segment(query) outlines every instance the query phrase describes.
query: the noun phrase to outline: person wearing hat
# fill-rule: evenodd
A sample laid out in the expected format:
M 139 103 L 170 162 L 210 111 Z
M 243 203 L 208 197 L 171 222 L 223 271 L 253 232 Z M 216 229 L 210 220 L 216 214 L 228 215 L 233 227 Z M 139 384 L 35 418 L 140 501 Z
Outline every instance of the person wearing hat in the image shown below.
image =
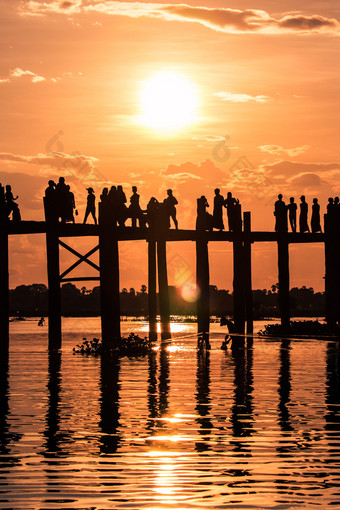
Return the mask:
M 301 201 L 300 206 L 300 214 L 299 221 L 300 233 L 309 232 L 310 232 L 310 230 L 308 224 L 308 205 L 306 202 L 305 197 L 303 194 L 300 198 Z
M 165 206 L 166 206 L 169 219 L 169 227 L 170 225 L 170 219 L 171 217 L 173 221 L 176 229 L 178 229 L 178 222 L 176 216 L 176 210 L 175 205 L 179 204 L 178 203 L 177 199 L 173 196 L 173 193 L 171 189 L 167 189 L 167 197 L 164 201 Z
M 87 205 L 84 219 L 83 224 L 85 224 L 89 215 L 90 214 L 91 214 L 94 220 L 94 222 L 97 226 L 97 221 L 95 211 L 95 198 L 94 191 L 92 187 L 88 187 L 90 188 L 87 188 L 88 193 L 87 200 Z

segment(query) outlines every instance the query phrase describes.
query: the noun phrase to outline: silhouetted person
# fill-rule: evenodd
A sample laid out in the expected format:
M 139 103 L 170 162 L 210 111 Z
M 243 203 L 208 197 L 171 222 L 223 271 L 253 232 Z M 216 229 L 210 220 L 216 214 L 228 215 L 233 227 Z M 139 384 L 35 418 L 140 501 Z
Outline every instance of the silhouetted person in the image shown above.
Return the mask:
M 126 196 L 121 185 L 117 186 L 116 196 L 115 200 L 116 208 L 117 219 L 119 226 L 125 226 L 125 222 L 127 217 L 127 209 L 126 205 L 125 205 L 127 201 Z
M 164 198 L 163 202 L 158 204 L 158 208 L 156 220 L 156 223 L 158 231 L 162 231 L 166 230 L 170 228 L 170 224 L 169 207 L 167 202 Z
M 142 211 L 139 203 L 140 197 L 140 196 L 137 192 L 137 187 L 133 185 L 132 190 L 133 193 L 130 198 L 129 214 L 131 218 L 131 223 L 132 227 L 136 227 L 137 223 L 137 218 L 139 223 L 139 227 L 141 227 L 141 221 Z
M 64 177 L 60 177 L 57 184 L 56 185 L 56 194 L 57 192 L 56 198 L 58 213 L 58 218 L 60 217 L 63 224 L 66 220 L 67 216 L 67 194 L 68 192 Z
M 105 186 L 102 191 L 102 194 L 100 195 L 100 199 L 102 203 L 107 203 L 109 199 L 108 190 L 107 186 L 106 188 Z
M 313 201 L 312 210 L 311 225 L 311 229 L 313 233 L 320 232 L 322 232 L 320 220 L 320 206 L 318 203 L 318 199 L 314 197 Z
M 215 194 L 214 200 L 213 219 L 213 227 L 221 231 L 224 230 L 223 217 L 223 207 L 225 206 L 225 202 L 224 198 L 220 193 L 220 189 L 217 188 L 214 190 Z
M 176 229 L 178 229 L 178 222 L 176 216 L 176 207 L 175 207 L 178 203 L 177 199 L 173 196 L 173 193 L 171 189 L 167 189 L 167 198 L 163 201 L 166 205 L 168 210 L 169 221 L 170 223 L 170 217 L 173 221 Z
M 38 323 L 38 326 L 44 326 L 45 321 L 44 317 L 41 317 L 41 318 Z
M 308 205 L 305 200 L 305 196 L 303 194 L 300 198 L 301 202 L 300 207 L 299 228 L 301 233 L 307 232 L 311 232 L 310 231 L 308 224 Z
M 66 221 L 70 221 L 74 223 L 75 223 L 74 215 L 75 205 L 75 200 L 73 192 L 70 191 L 70 187 L 68 184 L 66 187 Z
M 116 186 L 112 185 L 108 193 L 108 198 L 109 202 L 108 209 L 108 213 L 110 216 L 110 220 L 112 220 L 114 226 L 118 225 L 117 224 L 117 211 L 116 196 L 117 190 Z
M 274 214 L 276 219 L 275 226 L 275 231 L 278 232 L 287 232 L 288 228 L 287 219 L 287 209 L 285 203 L 282 199 L 282 194 L 278 194 L 278 199 L 275 203 Z
M 56 183 L 52 180 L 48 180 L 48 186 L 45 190 L 45 198 L 44 202 L 45 208 L 45 215 L 46 221 L 58 221 L 58 205 L 57 200 Z
M 17 203 L 15 202 L 18 198 L 18 196 L 16 197 L 13 196 L 10 185 L 6 185 L 5 199 L 7 207 L 8 212 L 8 216 L 12 211 L 12 220 L 15 221 L 20 221 L 21 219 L 20 211 Z
M 147 205 L 146 213 L 147 217 L 147 222 L 149 226 L 149 228 L 155 228 L 157 221 L 157 216 L 159 207 L 159 203 L 157 199 L 155 197 L 151 197 Z
M 224 204 L 227 209 L 228 225 L 229 231 L 233 231 L 238 230 L 238 229 L 240 221 L 239 215 L 240 217 L 240 205 L 238 200 L 233 197 L 231 192 L 227 192 L 227 197 Z
M 97 220 L 95 210 L 95 196 L 94 191 L 92 187 L 88 187 L 90 188 L 87 188 L 88 193 L 87 200 L 87 205 L 85 213 L 83 224 L 85 224 L 90 213 L 92 216 L 95 224 L 97 225 Z
M 297 205 L 294 200 L 294 197 L 290 197 L 290 202 L 287 206 L 289 218 L 289 220 L 292 232 L 296 233 L 296 219 L 297 209 Z
M 206 198 L 203 194 L 201 197 L 197 199 L 197 211 L 196 230 L 212 230 L 213 228 L 213 219 L 212 215 L 207 212 L 207 208 L 209 207 L 209 205 Z
M 241 205 L 238 199 L 236 199 L 233 213 L 234 215 L 233 224 L 234 222 L 234 231 L 241 231 L 242 229 L 242 214 Z
M 334 213 L 335 208 L 334 201 L 332 197 L 330 197 L 329 199 L 328 197 L 327 212 L 328 214 L 332 215 L 333 211 Z
M 0 184 L 0 220 L 7 220 L 8 216 L 8 210 L 6 205 L 5 196 L 5 190 L 1 183 Z
M 336 225 L 339 229 L 340 223 L 340 200 L 338 196 L 334 198 L 334 216 L 336 224 Z

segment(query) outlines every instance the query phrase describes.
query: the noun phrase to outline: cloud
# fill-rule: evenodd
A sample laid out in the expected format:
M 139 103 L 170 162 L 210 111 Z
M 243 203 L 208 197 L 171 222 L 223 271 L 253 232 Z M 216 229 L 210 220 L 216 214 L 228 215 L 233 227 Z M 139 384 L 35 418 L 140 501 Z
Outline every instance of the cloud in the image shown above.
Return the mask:
M 0 79 L 0 83 L 10 83 L 13 79 L 22 78 L 29 78 L 32 83 L 36 83 L 48 81 L 56 82 L 61 80 L 62 78 L 69 77 L 73 77 L 78 76 L 83 74 L 80 72 L 76 73 L 68 72 L 62 74 L 62 76 L 48 79 L 29 70 L 24 70 L 18 67 L 10 70 L 8 76 L 5 78 Z
M 322 179 L 321 179 L 319 175 L 315 173 L 301 173 L 288 179 L 288 183 L 292 185 L 299 186 L 303 188 L 311 188 L 309 187 L 315 188 L 319 187 L 323 184 L 327 184 L 327 182 Z
M 8 75 L 6 78 L 0 79 L 0 83 L 7 83 L 11 82 L 13 78 L 18 78 L 27 77 L 34 83 L 36 83 L 41 82 L 46 80 L 46 78 L 35 73 L 29 70 L 24 70 L 18 67 L 15 68 L 11 70 L 10 70 Z
M 20 6 L 19 10 L 20 14 L 25 15 L 42 15 L 50 13 L 57 13 L 72 14 L 81 12 L 82 0 L 74 1 L 62 1 L 42 2 L 31 0 L 24 5 Z
M 289 149 L 285 149 L 281 146 L 277 145 L 263 145 L 258 147 L 261 151 L 270 153 L 275 155 L 286 154 L 290 157 L 294 157 L 304 153 L 311 148 L 309 147 L 311 146 L 305 145 Z
M 234 93 L 221 91 L 213 94 L 215 96 L 223 100 L 223 101 L 227 101 L 235 103 L 256 102 L 260 103 L 264 103 L 272 100 L 272 97 L 263 95 L 258 95 L 254 96 L 246 94 Z
M 281 18 L 275 18 L 269 15 L 266 11 L 250 9 L 243 10 L 226 8 L 217 8 L 199 7 L 182 4 L 148 3 L 141 2 L 95 1 L 84 3 L 80 1 L 53 1 L 49 3 L 45 2 L 30 1 L 21 8 L 21 14 L 32 15 L 42 15 L 52 13 L 62 13 L 67 14 L 83 12 L 95 12 L 103 14 L 125 16 L 133 18 L 147 17 L 161 19 L 168 21 L 176 21 L 197 23 L 213 30 L 228 33 L 261 33 L 266 34 L 295 33 L 303 34 L 320 33 L 340 34 L 340 24 L 336 19 L 324 17 L 316 14 L 309 16 L 298 13 L 284 13 Z
M 38 154 L 35 156 L 17 155 L 10 153 L 0 153 L 0 160 L 9 163 L 21 163 L 40 166 L 40 174 L 49 176 L 53 172 L 59 171 L 65 176 L 73 176 L 81 179 L 85 179 L 89 182 L 97 181 L 103 178 L 97 170 L 95 165 L 98 161 L 98 159 L 94 157 L 84 155 L 79 153 L 67 154 L 60 152 L 52 152 L 54 153 Z
M 271 178 L 281 179 L 284 180 L 291 177 L 295 176 L 301 173 L 320 172 L 328 172 L 336 170 L 340 170 L 340 162 L 322 163 L 304 163 L 288 161 L 281 161 L 271 164 L 263 165 L 263 168 L 270 177 Z

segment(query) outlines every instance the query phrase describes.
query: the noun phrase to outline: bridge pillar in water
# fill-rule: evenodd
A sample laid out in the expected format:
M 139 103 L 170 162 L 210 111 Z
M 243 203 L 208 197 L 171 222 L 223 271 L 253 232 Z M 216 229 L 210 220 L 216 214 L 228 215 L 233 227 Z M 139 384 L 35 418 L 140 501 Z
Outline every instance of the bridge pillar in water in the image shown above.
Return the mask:
M 339 261 L 339 243 L 336 237 L 336 225 L 331 220 L 327 214 L 324 214 L 324 221 L 325 243 L 325 316 L 328 326 L 333 329 L 338 319 L 339 309 L 338 311 L 339 303 L 338 293 L 339 277 L 339 271 L 338 267 Z
M 8 258 L 8 242 L 7 217 L 3 222 L 0 218 L 0 300 L 1 304 L 0 309 L 0 356 L 3 357 L 7 356 L 9 345 L 9 281 Z
M 278 240 L 278 272 L 279 288 L 278 292 L 279 302 L 279 308 L 281 320 L 281 324 L 283 328 L 288 328 L 290 324 L 290 304 L 289 287 L 290 283 L 289 278 L 289 246 L 288 241 L 285 234 L 281 234 L 281 239 Z
M 197 316 L 198 334 L 202 335 L 203 339 L 209 339 L 210 321 L 210 312 L 209 301 L 210 297 L 209 286 L 209 267 L 208 244 L 207 240 L 201 239 L 196 240 L 196 280 L 198 292 L 199 292 L 197 302 Z
M 167 273 L 166 241 L 161 240 L 157 240 L 157 254 L 158 276 L 159 300 L 159 306 L 161 321 L 161 340 L 167 340 L 171 338 L 170 323 L 169 300 L 168 278 Z
M 235 332 L 243 334 L 245 331 L 245 310 L 244 287 L 244 248 L 241 239 L 237 239 L 233 241 L 233 302 L 234 316 Z
M 60 276 L 59 253 L 59 239 L 56 225 L 47 224 L 46 239 L 47 265 L 48 287 L 48 321 L 49 343 L 49 349 L 52 350 L 61 348 L 61 341 L 62 337 L 61 330 L 61 299 Z
M 245 310 L 245 314 L 247 329 L 247 334 L 253 334 L 253 312 L 252 289 L 252 276 L 251 253 L 251 241 L 246 238 L 245 237 L 243 250 L 244 258 L 244 288 Z M 244 212 L 243 219 L 244 217 L 244 232 L 250 234 L 251 230 L 251 216 L 250 212 Z M 247 343 L 250 344 L 250 339 L 247 339 Z
M 116 347 L 121 337 L 120 322 L 120 307 L 119 284 L 119 261 L 118 242 L 113 227 L 106 222 L 102 221 L 100 225 L 99 236 L 100 287 L 100 301 L 101 315 L 102 341 L 104 348 L 111 348 Z
M 157 290 L 156 286 L 157 280 L 156 253 L 156 240 L 149 240 L 148 243 L 148 306 L 149 328 L 149 339 L 154 342 L 157 338 Z

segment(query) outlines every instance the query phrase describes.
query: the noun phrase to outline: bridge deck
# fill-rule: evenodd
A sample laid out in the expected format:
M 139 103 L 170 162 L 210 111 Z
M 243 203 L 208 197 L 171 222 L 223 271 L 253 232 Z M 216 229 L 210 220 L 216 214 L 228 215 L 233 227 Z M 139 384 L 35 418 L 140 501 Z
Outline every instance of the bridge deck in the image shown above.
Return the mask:
M 170 229 L 162 233 L 153 234 L 149 229 L 145 228 L 121 227 L 114 228 L 117 240 L 121 241 L 136 240 L 148 240 L 156 237 L 166 241 L 195 241 L 198 239 L 204 239 L 208 241 L 225 241 L 248 240 L 251 242 L 275 242 L 283 239 L 291 243 L 315 243 L 324 242 L 325 238 L 323 233 L 281 233 L 266 231 L 239 232 L 219 231 L 204 232 L 195 230 L 178 230 Z M 59 223 L 54 229 L 60 237 L 70 237 L 99 236 L 100 226 L 91 224 L 74 224 L 70 223 L 64 224 Z M 11 221 L 5 224 L 9 235 L 32 234 L 41 234 L 46 232 L 49 225 L 43 221 L 29 221 L 13 222 Z

